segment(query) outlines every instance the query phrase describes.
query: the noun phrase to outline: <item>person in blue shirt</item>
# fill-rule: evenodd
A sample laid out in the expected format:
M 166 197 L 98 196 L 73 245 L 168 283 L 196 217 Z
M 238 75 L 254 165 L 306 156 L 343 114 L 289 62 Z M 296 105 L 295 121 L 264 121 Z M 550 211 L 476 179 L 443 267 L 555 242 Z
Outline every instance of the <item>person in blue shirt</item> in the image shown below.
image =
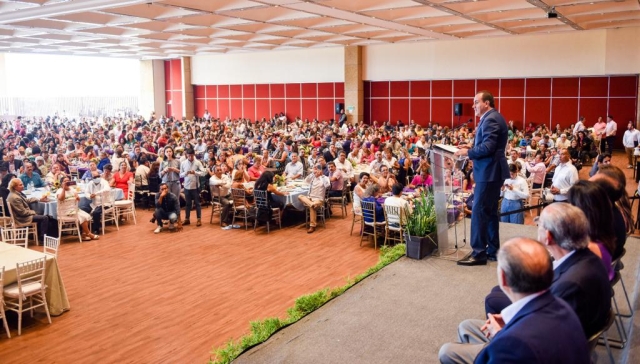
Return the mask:
M 25 187 L 29 186 L 29 183 L 33 183 L 34 187 L 38 188 L 40 187 L 44 187 L 45 185 L 44 181 L 41 179 L 40 175 L 34 172 L 34 167 L 33 162 L 29 161 L 24 161 L 25 172 L 19 176 Z
M 384 209 L 382 204 L 378 199 L 381 195 L 380 186 L 376 184 L 371 184 L 365 192 L 366 197 L 361 200 L 364 202 L 373 202 L 375 205 L 375 216 L 376 222 L 384 222 L 385 220 Z M 371 214 L 363 213 L 364 218 L 365 222 L 371 223 L 373 219 Z

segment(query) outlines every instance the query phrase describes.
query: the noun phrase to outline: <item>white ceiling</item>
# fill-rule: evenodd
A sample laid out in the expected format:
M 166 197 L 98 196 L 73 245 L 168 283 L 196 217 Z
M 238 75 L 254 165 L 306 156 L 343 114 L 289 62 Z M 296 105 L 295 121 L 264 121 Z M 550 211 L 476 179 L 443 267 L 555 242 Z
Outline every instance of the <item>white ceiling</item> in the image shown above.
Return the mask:
M 0 0 L 0 52 L 25 52 L 124 57 L 150 59 L 202 54 L 307 48 L 455 39 L 640 26 L 640 0 L 360 0 L 67 0 Z M 559 16 L 555 19 L 547 19 L 547 13 L 552 7 Z

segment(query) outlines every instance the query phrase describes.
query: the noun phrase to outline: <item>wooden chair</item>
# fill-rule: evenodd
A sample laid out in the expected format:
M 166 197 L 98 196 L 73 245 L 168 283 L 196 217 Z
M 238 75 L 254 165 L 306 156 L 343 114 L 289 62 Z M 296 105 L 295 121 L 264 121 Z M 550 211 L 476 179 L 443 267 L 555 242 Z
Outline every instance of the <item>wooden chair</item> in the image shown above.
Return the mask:
M 384 244 L 386 245 L 388 241 L 393 240 L 397 241 L 401 244 L 405 242 L 404 237 L 405 228 L 403 224 L 406 219 L 406 212 L 402 211 L 401 207 L 395 206 L 390 206 L 384 205 L 385 221 L 385 240 Z
M 361 237 L 360 246 L 362 246 L 362 241 L 365 235 L 369 236 L 373 236 L 374 240 L 374 249 L 377 249 L 377 237 L 382 234 L 382 228 L 386 226 L 386 222 L 376 222 L 376 215 L 375 202 L 369 201 L 361 201 L 361 207 L 363 218 L 363 223 L 364 225 L 361 233 Z M 368 227 L 372 231 L 366 231 Z
M 29 227 L 16 228 L 12 228 L 6 227 L 1 230 L 1 234 L 3 242 L 14 245 L 21 246 L 24 248 L 28 248 L 28 243 Z
M 18 335 L 21 335 L 22 313 L 26 311 L 30 311 L 33 318 L 33 311 L 39 307 L 44 307 L 49 324 L 51 324 L 51 320 L 46 299 L 45 269 L 46 265 L 46 258 L 42 257 L 34 260 L 22 263 L 17 263 L 16 270 L 17 282 L 8 286 L 3 288 L 3 295 L 7 298 L 5 302 L 7 309 L 16 312 L 19 318 L 18 325 Z
M 223 221 L 222 220 L 222 199 L 220 193 L 220 188 L 216 186 L 210 186 L 211 201 L 212 209 L 210 219 L 210 224 L 212 224 L 214 215 L 217 214 L 220 216 L 220 224 L 222 225 Z
M 119 231 L 118 221 L 118 217 L 116 212 L 116 208 L 114 202 L 114 197 L 111 190 L 101 192 L 102 219 L 102 235 L 106 234 L 105 233 L 105 226 L 107 221 L 111 221 L 115 224 L 118 231 Z
M 43 251 L 44 253 L 54 257 L 57 258 L 60 239 L 45 235 L 44 238 L 44 247 Z
M 266 191 L 254 190 L 254 198 L 256 206 L 256 216 L 254 220 L 254 232 L 258 224 L 258 218 L 259 210 L 271 210 L 272 214 L 271 218 L 266 221 L 267 231 L 269 234 L 270 228 L 270 220 L 277 220 L 280 230 L 281 228 L 281 212 L 279 208 L 273 208 L 269 206 L 268 200 L 268 196 Z
M 348 198 L 350 190 L 348 181 L 345 181 L 341 196 L 337 197 L 330 197 L 329 195 L 327 199 L 328 203 L 328 208 L 330 209 L 334 206 L 340 206 L 341 210 L 342 217 L 345 218 L 348 214 L 347 210 Z
M 233 206 L 233 214 L 232 225 L 235 225 L 235 221 L 236 217 L 243 219 L 245 226 L 245 230 L 248 230 L 248 226 L 249 210 L 247 207 L 245 189 L 231 189 L 232 194 Z
M 80 228 L 80 224 L 78 216 L 78 205 L 77 201 L 73 201 L 73 208 L 66 210 L 62 210 L 62 204 L 59 200 L 57 206 L 57 210 L 58 232 L 59 232 L 58 239 L 60 239 L 63 232 L 77 233 L 79 241 L 82 242 L 82 237 Z
M 2 319 L 4 328 L 7 334 L 8 338 L 11 338 L 10 331 L 7 322 L 4 307 L 5 307 L 4 296 L 5 295 L 0 295 L 0 318 Z M 4 265 L 0 270 L 0 292 L 3 292 L 4 286 L 3 288 L 5 266 L 4 268 Z
M 28 224 L 19 224 L 15 221 L 12 209 L 10 204 L 7 204 L 9 211 L 11 226 L 15 228 L 24 227 L 29 227 L 29 234 L 32 235 L 35 245 L 39 245 L 38 236 L 38 229 L 37 224 L 36 222 L 32 222 Z

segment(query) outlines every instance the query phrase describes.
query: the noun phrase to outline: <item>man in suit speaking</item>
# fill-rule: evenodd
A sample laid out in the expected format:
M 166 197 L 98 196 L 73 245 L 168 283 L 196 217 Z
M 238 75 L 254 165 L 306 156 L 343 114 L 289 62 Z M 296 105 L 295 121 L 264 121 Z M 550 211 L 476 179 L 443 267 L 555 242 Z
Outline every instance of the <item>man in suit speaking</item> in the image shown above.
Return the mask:
M 509 171 L 505 153 L 508 137 L 508 129 L 504 117 L 496 110 L 492 94 L 487 91 L 481 91 L 476 94 L 473 107 L 476 115 L 480 120 L 476 130 L 475 143 L 473 148 L 461 147 L 455 156 L 468 156 L 473 162 L 473 173 L 476 184 L 475 189 L 475 198 L 471 222 L 471 239 L 470 243 L 473 250 L 471 254 L 459 261 L 458 265 L 470 266 L 486 264 L 487 259 L 495 261 L 497 252 L 499 248 L 499 229 L 498 202 L 501 188 L 505 179 L 509 178 Z

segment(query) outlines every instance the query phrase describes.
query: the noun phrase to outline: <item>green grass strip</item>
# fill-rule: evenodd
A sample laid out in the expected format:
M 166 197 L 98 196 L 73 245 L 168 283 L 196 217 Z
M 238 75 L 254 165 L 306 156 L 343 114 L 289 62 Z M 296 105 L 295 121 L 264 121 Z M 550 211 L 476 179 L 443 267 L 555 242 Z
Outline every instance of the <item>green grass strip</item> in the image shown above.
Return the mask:
M 392 247 L 383 246 L 380 251 L 380 257 L 378 263 L 353 279 L 349 279 L 345 285 L 331 289 L 323 289 L 308 295 L 304 295 L 295 300 L 295 305 L 287 310 L 287 318 L 283 320 L 276 318 L 269 318 L 258 321 L 254 321 L 250 323 L 251 328 L 250 333 L 243 336 L 236 341 L 232 339 L 222 346 L 215 348 L 212 352 L 212 358 L 208 364 L 225 364 L 230 363 L 245 351 L 259 344 L 264 342 L 275 333 L 281 329 L 298 321 L 305 316 L 321 307 L 328 302 L 342 294 L 359 282 L 405 255 L 406 249 L 405 244 L 399 244 Z

